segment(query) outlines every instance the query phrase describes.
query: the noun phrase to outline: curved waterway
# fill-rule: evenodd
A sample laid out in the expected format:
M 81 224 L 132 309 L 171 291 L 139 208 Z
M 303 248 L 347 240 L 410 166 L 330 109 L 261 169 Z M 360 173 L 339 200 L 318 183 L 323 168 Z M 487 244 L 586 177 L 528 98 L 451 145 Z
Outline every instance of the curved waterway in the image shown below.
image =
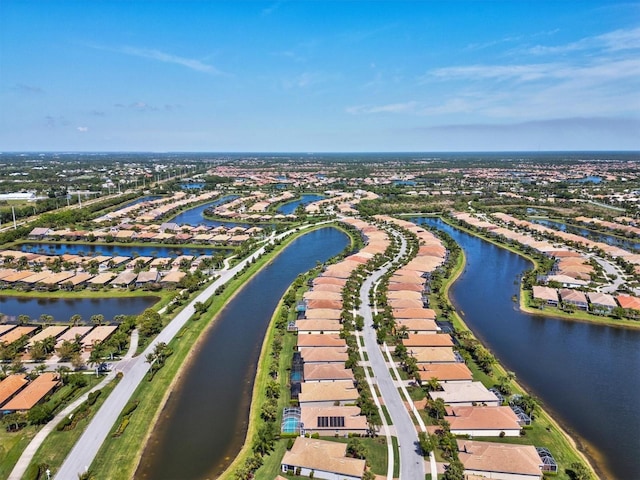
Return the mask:
M 231 222 L 222 222 L 208 219 L 204 217 L 204 211 L 207 209 L 218 206 L 222 204 L 227 203 L 239 197 L 239 195 L 228 195 L 217 200 L 191 208 L 180 213 L 168 221 L 181 225 L 190 225 L 194 226 L 203 225 L 209 227 L 226 226 L 231 227 L 238 226 L 247 227 L 250 225 Z
M 547 227 L 557 229 L 561 231 L 579 235 L 596 241 L 605 243 L 609 245 L 615 246 L 632 251 L 640 251 L 640 243 L 631 239 L 627 239 L 611 235 L 601 232 L 595 230 L 591 230 L 577 226 L 554 220 L 537 218 L 529 220 L 531 221 Z
M 324 228 L 309 233 L 297 239 L 246 284 L 222 311 L 214 325 L 206 333 L 178 386 L 169 399 L 143 453 L 135 478 L 161 480 L 214 478 L 221 474 L 239 452 L 246 434 L 250 404 L 257 363 L 267 326 L 280 298 L 298 275 L 314 267 L 317 261 L 322 262 L 339 253 L 348 245 L 348 236 L 335 228 Z
M 22 252 L 54 255 L 73 254 L 92 257 L 101 255 L 135 257 L 140 256 L 163 257 L 174 258 L 181 255 L 191 255 L 195 256 L 206 255 L 215 255 L 221 253 L 228 255 L 233 251 L 227 248 L 215 248 L 199 247 L 148 245 L 134 245 L 118 244 L 114 243 L 110 244 L 78 243 L 27 243 L 22 243 L 17 246 Z
M 640 416 L 637 411 L 640 395 L 640 331 L 531 315 L 520 311 L 512 296 L 518 295 L 520 275 L 532 265 L 520 256 L 454 228 L 435 218 L 419 217 L 411 220 L 417 223 L 426 223 L 448 233 L 464 250 L 467 262 L 463 273 L 451 288 L 451 298 L 456 308 L 472 331 L 496 356 L 507 369 L 515 372 L 518 380 L 528 388 L 569 432 L 586 441 L 585 448 L 594 460 L 602 478 L 626 480 L 640 478 Z
M 280 206 L 277 211 L 282 214 L 288 215 L 289 214 L 293 214 L 299 205 L 305 206 L 311 203 L 324 199 L 325 197 L 324 195 L 314 194 L 304 194 L 298 199 L 291 202 L 286 203 Z
M 84 322 L 89 323 L 90 316 L 101 313 L 107 321 L 111 321 L 116 315 L 138 315 L 157 302 L 160 298 L 151 296 L 96 298 L 70 298 L 36 297 L 0 296 L 0 312 L 10 317 L 10 320 L 15 320 L 20 315 L 27 315 L 34 320 L 38 320 L 41 314 L 52 315 L 55 322 L 67 323 L 74 314 L 80 314 Z

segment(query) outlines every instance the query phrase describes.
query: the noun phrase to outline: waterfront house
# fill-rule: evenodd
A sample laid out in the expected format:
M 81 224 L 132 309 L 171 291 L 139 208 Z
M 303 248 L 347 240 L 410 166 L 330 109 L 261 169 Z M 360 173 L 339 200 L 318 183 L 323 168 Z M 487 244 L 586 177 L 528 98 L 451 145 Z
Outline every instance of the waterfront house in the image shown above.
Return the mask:
M 403 326 L 405 326 L 410 334 L 434 334 L 441 330 L 440 328 L 434 320 L 422 319 L 417 319 L 414 318 L 410 319 L 396 319 L 396 329 L 399 329 Z
M 516 437 L 520 435 L 521 426 L 518 421 L 518 418 L 511 408 L 507 406 L 458 406 L 454 407 L 447 407 L 447 414 L 444 419 L 449 422 L 451 434 L 460 435 L 468 435 L 472 437 L 484 437 L 489 436 L 493 437 L 504 436 Z
M 533 299 L 540 301 L 548 305 L 557 306 L 559 302 L 557 290 L 549 287 L 537 285 L 533 287 L 532 295 Z
M 88 285 L 93 285 L 98 287 L 106 285 L 108 283 L 118 275 L 110 272 L 103 272 L 105 273 L 100 273 L 96 276 L 87 280 Z
M 21 337 L 30 335 L 38 329 L 38 327 L 30 326 L 19 326 L 9 330 L 0 337 L 0 345 L 4 344 L 8 345 L 20 339 Z
M 315 319 L 330 319 L 341 320 L 342 309 L 333 309 L 317 308 L 312 309 L 305 309 L 305 318 L 310 320 Z
M 82 338 L 81 343 L 82 347 L 85 352 L 90 352 L 97 345 L 103 342 L 111 336 L 115 332 L 118 327 L 113 325 L 108 325 L 106 326 L 98 326 L 89 332 L 86 336 Z
M 423 381 L 427 381 L 433 378 L 437 379 L 440 383 L 447 382 L 471 382 L 473 378 L 472 373 L 465 363 L 431 363 L 429 364 L 423 364 L 419 365 L 421 377 Z
M 344 364 L 348 358 L 346 345 L 341 347 L 321 347 L 307 348 L 300 352 L 305 364 L 318 363 L 339 363 Z
M 435 347 L 412 347 L 407 349 L 407 353 L 414 358 L 415 358 L 418 364 L 429 363 L 455 363 L 457 360 L 452 347 L 440 346 Z
M 40 240 L 51 234 L 52 230 L 51 228 L 45 227 L 36 227 L 29 233 L 28 238 L 31 239 Z
M 338 334 L 342 328 L 342 325 L 340 321 L 336 319 L 301 319 L 295 321 L 295 326 L 299 334 L 322 334 L 326 333 L 331 334 Z
M 460 461 L 464 466 L 465 475 L 472 475 L 499 480 L 542 480 L 542 461 L 535 447 L 530 445 L 521 445 L 465 440 L 458 440 L 458 456 Z
M 139 273 L 135 281 L 136 287 L 142 287 L 149 284 L 154 283 L 158 283 L 160 279 L 160 275 L 159 272 L 154 270 L 155 271 L 144 271 Z
M 402 339 L 402 343 L 408 348 L 419 347 L 452 347 L 454 344 L 451 335 L 445 334 L 423 335 L 409 334 L 407 338 Z
M 303 368 L 303 379 L 305 383 L 314 382 L 324 382 L 340 380 L 347 380 L 354 381 L 354 375 L 352 370 L 346 368 L 342 365 L 335 363 L 329 363 L 327 364 L 305 364 Z
M 617 305 L 615 298 L 611 295 L 605 293 L 597 292 L 588 292 L 587 295 L 590 305 L 590 310 L 594 312 L 603 312 L 610 313 Z
M 626 295 L 619 295 L 615 298 L 622 309 L 629 310 L 634 310 L 640 314 L 640 298 L 634 296 Z
M 369 429 L 366 417 L 362 415 L 359 407 L 355 406 L 328 406 L 324 407 L 304 406 L 300 408 L 301 435 L 318 433 L 322 436 L 346 436 L 350 434 L 361 435 L 366 435 Z
M 419 319 L 436 320 L 436 313 L 434 310 L 427 308 L 402 308 L 392 310 L 392 313 L 395 319 Z
M 488 390 L 481 382 L 473 381 L 475 382 L 449 383 L 442 384 L 443 391 L 435 391 L 429 392 L 431 399 L 442 398 L 447 405 L 456 406 L 470 406 L 477 405 L 500 406 L 500 401 L 496 395 Z
M 291 450 L 285 452 L 281 465 L 282 472 L 292 475 L 297 473 L 308 478 L 312 474 L 313 478 L 332 480 L 357 480 L 363 477 L 366 465 L 365 460 L 346 457 L 347 444 L 303 437 L 297 437 Z
M 559 292 L 561 300 L 564 304 L 574 305 L 576 307 L 582 310 L 587 310 L 588 306 L 588 301 L 585 293 L 577 290 L 568 289 L 563 288 Z
M 322 406 L 341 405 L 354 404 L 359 397 L 359 394 L 352 380 L 337 380 L 335 381 L 302 383 L 300 393 L 298 398 L 300 405 Z
M 577 288 L 586 286 L 590 283 L 585 280 L 581 280 L 570 277 L 566 275 L 549 275 L 545 278 L 547 282 L 554 282 L 558 283 L 562 285 L 562 287 L 569 288 Z
M 130 270 L 125 270 L 119 274 L 116 278 L 111 281 L 111 285 L 125 288 L 133 285 L 138 276 L 137 274 Z
M 297 347 L 299 351 L 307 348 L 322 347 L 339 347 L 346 346 L 346 341 L 338 335 L 334 334 L 306 334 L 302 335 L 298 335 L 297 342 Z
M 57 338 L 56 348 L 60 347 L 64 341 L 73 342 L 77 339 L 81 339 L 91 331 L 94 328 L 90 326 L 73 326 Z
M 27 344 L 27 348 L 31 347 L 37 342 L 42 341 L 50 337 L 56 338 L 69 328 L 68 326 L 48 326 L 38 333 L 31 338 Z

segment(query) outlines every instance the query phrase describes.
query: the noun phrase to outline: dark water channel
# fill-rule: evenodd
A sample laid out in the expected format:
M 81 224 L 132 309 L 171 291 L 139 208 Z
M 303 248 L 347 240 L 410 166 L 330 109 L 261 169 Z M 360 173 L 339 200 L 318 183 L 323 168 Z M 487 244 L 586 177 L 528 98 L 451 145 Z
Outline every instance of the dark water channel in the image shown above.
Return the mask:
M 311 232 L 296 240 L 281 254 L 259 273 L 231 300 L 214 325 L 207 333 L 175 392 L 171 396 L 149 440 L 135 478 L 161 480 L 214 478 L 221 474 L 239 452 L 246 432 L 253 384 L 260 351 L 267 326 L 280 298 L 297 275 L 341 252 L 348 245 L 348 237 L 343 233 L 331 227 Z
M 518 294 L 520 273 L 532 267 L 528 261 L 513 253 L 451 227 L 436 218 L 412 218 L 415 223 L 426 223 L 447 232 L 464 250 L 467 260 L 464 272 L 451 288 L 452 300 L 468 325 L 498 358 L 507 369 L 515 372 L 518 380 L 528 388 L 569 432 L 584 440 L 590 456 L 595 457 L 600 471 L 605 470 L 601 477 L 627 480 L 640 478 L 640 415 L 638 411 L 640 396 L 640 330 L 631 330 L 529 315 L 521 312 L 511 298 Z
M 231 201 L 238 198 L 240 195 L 228 195 L 217 200 L 191 208 L 180 213 L 168 221 L 181 225 L 190 225 L 194 226 L 203 225 L 209 227 L 225 226 L 231 228 L 237 226 L 247 227 L 250 225 L 241 223 L 229 222 L 222 222 L 208 219 L 204 217 L 204 211 L 209 209 Z
M 293 214 L 299 205 L 305 206 L 311 203 L 324 199 L 325 197 L 324 195 L 314 194 L 304 194 L 298 199 L 284 204 L 278 208 L 278 212 L 286 215 Z
M 151 296 L 136 297 L 86 298 L 51 298 L 4 296 L 0 296 L 0 313 L 9 316 L 10 321 L 16 320 L 19 315 L 27 315 L 34 320 L 38 320 L 41 314 L 53 315 L 54 321 L 64 323 L 69 322 L 71 317 L 76 314 L 80 314 L 84 322 L 88 323 L 91 316 L 97 314 L 102 314 L 107 321 L 111 321 L 116 315 L 137 315 L 157 302 L 160 298 Z
M 139 256 L 162 257 L 174 258 L 181 255 L 190 255 L 194 256 L 223 254 L 228 255 L 232 250 L 228 248 L 186 247 L 180 246 L 176 247 L 156 245 L 130 245 L 114 243 L 112 244 L 98 244 L 90 243 L 86 244 L 66 243 L 27 243 L 18 244 L 18 248 L 24 252 L 48 255 L 54 255 L 73 254 L 91 257 L 102 255 L 111 256 L 118 256 L 135 257 Z

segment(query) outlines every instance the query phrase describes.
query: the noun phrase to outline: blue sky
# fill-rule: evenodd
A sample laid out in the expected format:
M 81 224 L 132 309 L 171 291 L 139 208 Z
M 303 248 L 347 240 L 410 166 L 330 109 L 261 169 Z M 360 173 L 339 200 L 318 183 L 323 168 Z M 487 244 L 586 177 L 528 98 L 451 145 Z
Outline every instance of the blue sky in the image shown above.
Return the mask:
M 0 0 L 0 151 L 267 151 L 288 152 L 361 151 L 621 150 L 640 150 L 640 3 L 576 1 L 275 1 L 38 1 Z

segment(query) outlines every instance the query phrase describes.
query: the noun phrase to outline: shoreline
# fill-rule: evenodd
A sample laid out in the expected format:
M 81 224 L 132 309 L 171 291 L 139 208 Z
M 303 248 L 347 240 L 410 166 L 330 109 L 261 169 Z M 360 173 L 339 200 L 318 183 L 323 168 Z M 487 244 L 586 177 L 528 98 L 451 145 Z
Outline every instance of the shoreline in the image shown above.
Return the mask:
M 578 435 L 573 434 L 573 436 L 569 434 L 570 429 L 561 424 L 562 419 L 556 420 L 554 416 L 549 413 L 548 407 L 544 407 L 540 404 L 539 409 L 541 413 L 558 431 L 565 439 L 575 452 L 579 458 L 581 458 L 596 478 L 602 478 L 600 473 L 609 474 L 606 461 L 599 451 L 591 446 L 588 442 Z M 457 308 L 452 301 L 449 292 L 451 287 L 463 273 L 466 262 L 466 255 L 461 248 L 461 253 L 462 260 L 444 286 L 444 294 L 453 307 L 453 313 L 462 326 L 472 334 L 473 338 L 479 341 L 472 329 L 464 321 L 459 313 Z M 517 380 L 513 380 L 514 385 L 521 390 L 525 392 L 531 392 L 531 390 Z M 498 358 L 497 366 L 505 373 L 506 369 Z M 528 257 L 521 255 L 531 261 Z M 497 243 L 496 246 L 501 247 Z M 612 478 L 608 476 L 606 478 Z
M 135 462 L 135 467 L 132 471 L 134 478 L 139 468 L 145 450 L 154 431 L 157 427 L 157 422 L 169 399 L 179 386 L 192 362 L 202 346 L 207 332 L 216 324 L 223 308 L 239 294 L 250 280 L 263 269 L 272 263 L 275 258 L 285 251 L 288 246 L 296 239 L 303 235 L 320 228 L 325 228 L 324 224 L 319 226 L 293 232 L 293 234 L 286 237 L 278 250 L 245 279 L 242 282 L 239 286 L 229 297 L 199 334 L 170 383 L 162 399 L 159 404 L 142 443 L 143 447 L 137 452 Z M 245 447 L 246 439 L 251 428 L 251 422 L 249 421 L 245 440 L 240 450 L 230 465 L 231 466 Z M 262 348 L 265 348 L 266 342 L 269 335 L 269 329 L 264 339 Z M 258 372 L 260 369 L 263 352 L 261 351 L 258 366 Z M 252 398 L 249 415 L 251 416 L 253 409 L 253 393 Z M 267 328 L 270 329 L 273 316 Z M 223 475 L 227 473 L 228 466 Z M 257 377 L 257 372 L 253 383 Z

